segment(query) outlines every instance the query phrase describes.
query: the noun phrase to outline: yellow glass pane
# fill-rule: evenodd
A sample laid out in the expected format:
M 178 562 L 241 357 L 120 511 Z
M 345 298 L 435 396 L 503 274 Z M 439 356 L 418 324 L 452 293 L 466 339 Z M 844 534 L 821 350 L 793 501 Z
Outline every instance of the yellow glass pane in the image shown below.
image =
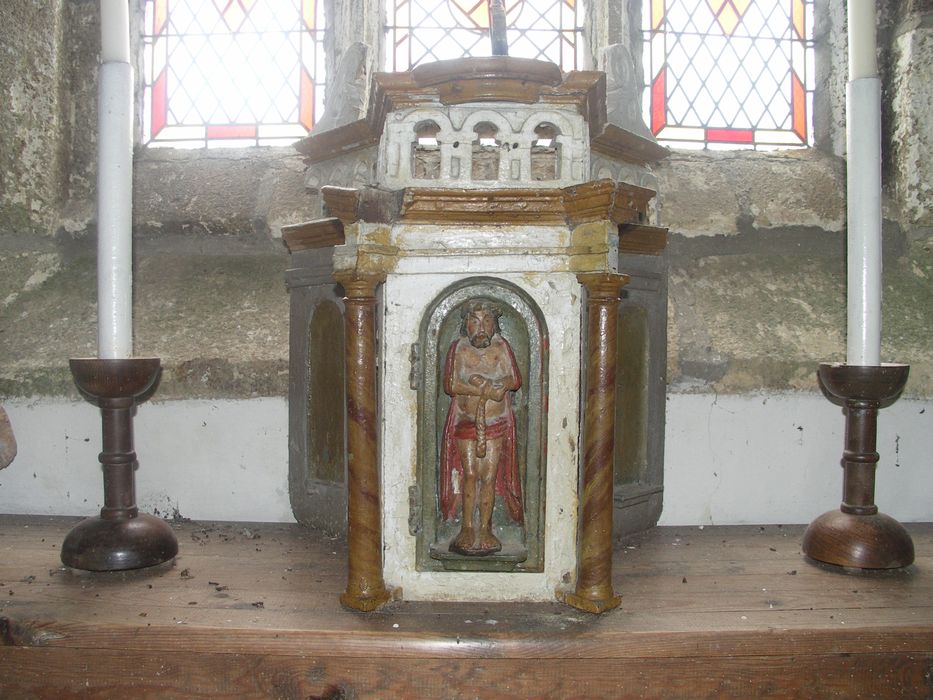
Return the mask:
M 805 12 L 803 0 L 793 0 L 792 5 L 792 18 L 794 29 L 798 38 L 802 40 L 805 38 Z
M 665 13 L 665 0 L 652 0 L 652 29 L 656 30 L 659 29 L 664 19 Z
M 153 34 L 155 35 L 161 32 L 165 24 L 167 16 L 167 0 L 155 0 L 154 9 Z
M 316 13 L 315 0 L 302 0 L 302 12 L 303 18 L 306 28 L 311 29 L 315 29 L 316 17 Z
M 456 16 L 458 11 L 474 26 L 479 29 L 488 29 L 490 25 L 488 4 L 486 0 L 449 0 L 452 12 Z
M 727 3 L 717 17 L 717 20 L 723 31 L 727 36 L 731 36 L 740 21 L 740 17 L 734 8 L 731 3 Z

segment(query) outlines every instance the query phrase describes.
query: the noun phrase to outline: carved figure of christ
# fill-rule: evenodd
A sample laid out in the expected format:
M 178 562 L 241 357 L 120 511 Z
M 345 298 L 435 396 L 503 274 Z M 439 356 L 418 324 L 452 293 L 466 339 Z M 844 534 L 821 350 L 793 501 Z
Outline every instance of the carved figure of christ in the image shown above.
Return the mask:
M 500 333 L 498 325 L 499 309 L 484 300 L 470 300 L 461 307 L 461 337 L 451 344 L 445 367 L 445 390 L 452 398 L 445 430 L 441 474 L 441 504 L 446 520 L 454 515 L 456 501 L 462 501 L 461 530 L 449 546 L 450 551 L 469 556 L 483 556 L 499 551 L 502 545 L 491 529 L 496 492 L 502 495 L 513 521 L 523 522 L 521 494 L 515 450 L 515 422 L 509 394 L 521 387 L 521 377 L 510 344 Z M 451 483 L 454 470 L 460 475 L 460 498 L 456 498 Z M 474 524 L 478 509 L 479 528 Z

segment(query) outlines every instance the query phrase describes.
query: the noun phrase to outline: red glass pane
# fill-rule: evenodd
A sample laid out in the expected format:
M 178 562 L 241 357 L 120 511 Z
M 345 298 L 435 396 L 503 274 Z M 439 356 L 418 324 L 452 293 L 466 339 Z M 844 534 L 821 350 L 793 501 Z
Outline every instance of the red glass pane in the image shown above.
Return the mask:
M 166 72 L 164 69 L 159 75 L 152 87 L 151 102 L 151 137 L 154 138 L 165 127 L 167 119 L 167 83 Z
M 754 132 L 750 129 L 719 129 L 711 128 L 706 130 L 706 139 L 708 142 L 729 143 L 736 143 L 738 144 L 754 142 Z
M 662 68 L 652 84 L 651 91 L 651 127 L 653 135 L 659 133 L 666 125 L 666 69 Z
M 310 131 L 314 123 L 314 98 L 315 86 L 311 77 L 306 69 L 302 68 L 301 73 L 300 100 L 300 122 L 304 127 Z
M 209 140 L 216 139 L 243 139 L 248 138 L 252 139 L 256 138 L 258 131 L 256 125 L 208 125 L 206 129 L 206 135 Z
M 805 87 L 796 74 L 792 72 L 791 76 L 792 88 L 792 115 L 793 131 L 803 142 L 807 141 L 806 95 Z

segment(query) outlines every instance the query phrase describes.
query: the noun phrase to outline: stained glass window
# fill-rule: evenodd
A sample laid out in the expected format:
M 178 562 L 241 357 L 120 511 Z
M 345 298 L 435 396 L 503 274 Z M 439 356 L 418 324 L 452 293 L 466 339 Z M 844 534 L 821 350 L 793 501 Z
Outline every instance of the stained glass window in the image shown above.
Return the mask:
M 812 142 L 812 95 L 814 79 L 812 30 L 814 0 L 643 0 L 644 62 L 647 84 L 644 102 L 646 122 L 660 142 L 677 147 L 714 148 L 750 148 L 806 146 Z
M 467 56 L 488 56 L 491 52 L 489 36 L 490 18 L 488 0 L 387 0 L 387 51 L 386 69 L 390 71 L 405 71 L 421 63 Z M 581 0 L 504 0 L 510 56 L 552 61 L 566 71 L 582 68 L 582 41 L 583 9 Z
M 324 17 L 322 0 L 145 0 L 144 60 L 145 64 L 144 127 L 147 144 L 195 147 L 212 146 L 285 145 L 306 135 L 323 109 L 324 73 Z

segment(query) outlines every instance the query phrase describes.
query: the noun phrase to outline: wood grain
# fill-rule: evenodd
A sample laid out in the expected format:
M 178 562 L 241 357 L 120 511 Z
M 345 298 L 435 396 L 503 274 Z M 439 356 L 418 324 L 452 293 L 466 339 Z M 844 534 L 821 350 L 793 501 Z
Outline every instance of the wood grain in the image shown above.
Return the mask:
M 330 217 L 282 227 L 282 240 L 289 252 L 293 253 L 302 250 L 343 245 L 345 241 L 344 226 L 340 219 L 335 217 Z
M 559 604 L 391 603 L 378 612 L 363 614 L 344 610 L 337 601 L 345 583 L 346 542 L 291 524 L 175 522 L 181 552 L 174 563 L 136 572 L 94 574 L 62 568 L 57 551 L 74 518 L 0 516 L 0 697 L 48 697 L 324 697 L 329 689 L 344 687 L 358 698 L 487 697 L 508 692 L 510 697 L 857 697 L 889 697 L 928 698 L 933 660 L 933 524 L 908 524 L 917 552 L 916 564 L 902 571 L 852 576 L 808 563 L 799 552 L 803 526 L 771 526 L 658 528 L 615 544 L 612 585 L 622 596 L 621 609 L 599 617 L 575 612 Z
M 619 224 L 619 253 L 626 254 L 661 255 L 666 247 L 668 229 L 660 227 L 638 224 Z
M 867 656 L 804 656 L 788 653 L 778 657 L 746 656 L 714 661 L 708 658 L 628 660 L 575 659 L 539 660 L 491 659 L 478 663 L 474 660 L 383 660 L 309 655 L 275 656 L 248 654 L 115 651 L 90 656 L 76 650 L 0 648 L 0 661 L 17 672 L 4 678 L 3 698 L 119 697 L 192 699 L 221 697 L 318 699 L 378 698 L 408 700 L 412 698 L 542 698 L 559 700 L 607 698 L 726 698 L 853 697 L 852 688 L 859 687 L 859 697 L 920 697 L 931 688 L 926 676 L 933 656 L 886 654 Z

